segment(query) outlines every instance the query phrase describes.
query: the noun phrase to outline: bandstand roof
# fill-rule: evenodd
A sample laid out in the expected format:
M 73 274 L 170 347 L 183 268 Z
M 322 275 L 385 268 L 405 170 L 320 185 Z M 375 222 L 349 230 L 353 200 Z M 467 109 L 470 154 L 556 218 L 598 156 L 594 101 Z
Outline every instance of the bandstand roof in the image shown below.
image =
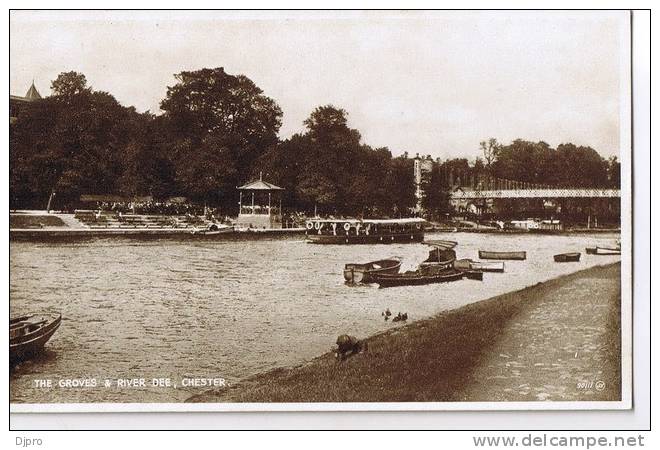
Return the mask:
M 285 189 L 275 185 L 259 179 L 248 183 L 242 186 L 238 187 L 239 190 L 283 190 Z

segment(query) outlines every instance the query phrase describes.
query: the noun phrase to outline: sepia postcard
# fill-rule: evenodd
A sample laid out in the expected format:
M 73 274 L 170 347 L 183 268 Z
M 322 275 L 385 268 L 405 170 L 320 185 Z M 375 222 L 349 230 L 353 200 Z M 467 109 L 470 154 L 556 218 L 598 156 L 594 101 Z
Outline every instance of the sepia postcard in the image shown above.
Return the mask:
M 499 410 L 628 409 L 632 407 L 631 172 L 631 14 L 627 11 L 133 11 L 14 10 L 10 12 L 9 175 L 9 395 L 11 412 L 414 410 Z

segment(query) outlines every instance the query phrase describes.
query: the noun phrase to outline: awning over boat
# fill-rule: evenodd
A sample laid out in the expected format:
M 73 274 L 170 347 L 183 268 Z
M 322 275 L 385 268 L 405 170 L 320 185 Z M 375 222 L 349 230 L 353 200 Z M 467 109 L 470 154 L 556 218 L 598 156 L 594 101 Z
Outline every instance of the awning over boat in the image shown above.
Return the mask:
M 458 245 L 458 243 L 454 241 L 442 240 L 426 240 L 422 243 L 441 249 L 452 249 Z

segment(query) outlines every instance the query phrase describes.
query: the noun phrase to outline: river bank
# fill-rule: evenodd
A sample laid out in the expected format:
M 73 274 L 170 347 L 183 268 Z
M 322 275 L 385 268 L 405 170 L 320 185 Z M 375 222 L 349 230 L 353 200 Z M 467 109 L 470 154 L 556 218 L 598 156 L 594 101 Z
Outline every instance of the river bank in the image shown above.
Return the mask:
M 367 337 L 368 351 L 338 363 L 331 351 L 302 365 L 276 369 L 244 379 L 228 388 L 208 391 L 188 398 L 188 402 L 388 402 L 471 401 L 596 401 L 619 400 L 621 396 L 620 263 L 586 269 L 523 289 L 464 306 L 405 326 Z
M 191 234 L 192 227 L 168 226 L 163 224 L 172 218 L 168 216 L 162 216 L 163 220 L 158 220 L 154 223 L 150 223 L 150 219 L 160 216 L 148 215 L 134 215 L 132 216 L 145 218 L 143 225 L 134 224 L 89 226 L 84 224 L 76 218 L 74 214 L 56 213 L 49 213 L 42 211 L 27 210 L 10 213 L 10 240 L 41 240 L 50 238 L 79 237 L 145 236 L 170 237 L 178 237 Z M 491 227 L 472 226 L 468 227 L 450 227 L 431 222 L 426 233 L 442 232 L 447 233 L 466 233 L 503 234 L 507 235 L 531 233 L 549 235 L 597 234 L 620 233 L 620 228 L 592 228 L 574 227 L 558 230 L 499 229 Z M 303 227 L 297 228 L 237 229 L 232 233 L 224 233 L 228 235 L 242 234 L 275 235 L 305 235 L 307 230 Z M 217 234 L 214 238 L 222 237 Z

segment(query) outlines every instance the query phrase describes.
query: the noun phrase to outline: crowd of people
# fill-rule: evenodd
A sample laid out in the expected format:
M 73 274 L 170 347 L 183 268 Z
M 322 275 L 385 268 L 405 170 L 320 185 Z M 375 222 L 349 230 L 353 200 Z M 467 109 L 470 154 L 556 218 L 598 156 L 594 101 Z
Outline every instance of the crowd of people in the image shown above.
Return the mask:
M 148 215 L 179 215 L 202 216 L 212 216 L 219 217 L 219 210 L 216 208 L 212 208 L 184 202 L 171 202 L 146 201 L 142 202 L 97 202 L 95 210 L 105 211 L 125 214 L 128 213 Z
M 115 216 L 120 220 L 126 219 L 126 214 L 152 215 L 175 216 L 182 216 L 203 218 L 214 223 L 230 223 L 231 219 L 227 215 L 222 215 L 220 209 L 186 202 L 153 201 L 113 202 L 105 201 L 107 202 L 96 202 L 92 208 L 98 220 L 104 214 L 110 214 Z M 306 214 L 299 212 L 284 212 L 282 217 L 283 227 L 287 228 L 298 227 L 303 227 L 307 218 Z

